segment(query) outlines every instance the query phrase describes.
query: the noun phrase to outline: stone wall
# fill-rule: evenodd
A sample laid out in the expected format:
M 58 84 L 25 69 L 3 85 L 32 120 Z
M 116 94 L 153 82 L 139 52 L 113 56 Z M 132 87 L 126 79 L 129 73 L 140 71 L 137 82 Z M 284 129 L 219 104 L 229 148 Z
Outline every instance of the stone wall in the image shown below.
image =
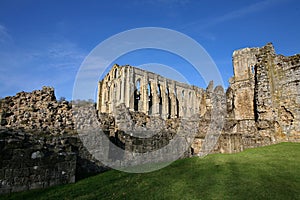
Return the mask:
M 136 111 L 143 112 L 148 115 L 160 116 L 164 119 L 180 117 L 190 117 L 199 112 L 199 107 L 201 92 L 200 88 L 168 79 L 157 74 L 137 68 L 128 65 L 124 66 L 114 65 L 110 71 L 98 85 L 98 91 L 97 110 L 106 113 L 114 113 L 114 108 L 120 104 L 124 104 L 130 111 Z
M 67 133 L 71 133 L 74 129 L 74 126 L 72 117 L 71 104 L 66 101 L 58 102 L 54 94 L 54 89 L 50 87 L 43 87 L 42 90 L 36 90 L 32 92 L 19 92 L 14 96 L 10 97 L 6 97 L 0 101 L 0 118 L 1 126 L 4 126 L 8 128 L 14 128 L 21 129 L 49 134 L 55 135 L 59 135 Z
M 186 141 L 190 137 L 195 135 L 194 130 L 194 126 L 198 126 L 198 121 L 179 118 L 165 119 L 158 116 L 149 116 L 141 112 L 133 112 L 121 104 L 116 109 L 116 116 L 115 122 L 117 127 L 117 131 L 112 133 L 111 137 L 115 140 L 122 143 L 125 150 L 132 154 L 137 153 L 144 153 L 153 151 L 158 150 L 168 145 L 175 136 L 180 134 Z M 184 151 L 182 155 L 183 157 L 186 152 Z M 190 148 L 186 150 L 190 153 Z
M 227 116 L 225 126 L 218 145 L 215 151 L 228 152 L 237 152 L 247 148 L 252 148 L 287 141 L 296 142 L 300 142 L 300 127 L 299 123 L 300 113 L 300 92 L 299 88 L 300 72 L 300 54 L 287 57 L 280 55 L 276 55 L 273 45 L 270 43 L 265 46 L 260 48 L 247 48 L 235 51 L 233 54 L 234 77 L 230 78 L 230 86 L 227 91 Z
M 21 92 L 12 97 L 6 97 L 0 101 L 0 193 L 12 192 L 71 182 L 88 174 L 101 172 L 107 170 L 106 166 L 97 159 L 97 155 L 107 158 L 111 163 L 126 165 L 131 164 L 139 153 L 149 153 L 157 151 L 158 160 L 165 161 L 163 155 L 159 150 L 167 146 L 175 137 L 184 142 L 166 149 L 177 156 L 180 151 L 180 157 L 187 157 L 193 155 L 205 155 L 209 153 L 233 153 L 242 151 L 247 148 L 252 148 L 287 141 L 300 142 L 300 97 L 299 92 L 300 68 L 300 55 L 287 57 L 280 55 L 276 55 L 272 45 L 268 44 L 261 48 L 247 48 L 235 51 L 233 55 L 234 76 L 230 80 L 230 86 L 224 95 L 224 89 L 219 86 L 215 87 L 211 81 L 205 90 L 170 80 L 153 73 L 142 70 L 129 66 L 121 66 L 115 65 L 103 80 L 99 82 L 97 105 L 86 101 L 69 102 L 56 100 L 53 88 L 47 87 L 31 92 Z M 104 133 L 97 140 L 99 129 Z M 113 143 L 105 144 L 105 139 Z M 120 154 L 120 149 L 125 151 Z
M 63 135 L 57 136 L 41 134 L 40 136 L 35 133 L 24 132 L 24 130 L 9 129 L 1 127 L 0 132 L 0 193 L 7 193 L 39 188 L 45 188 L 50 186 L 71 183 L 87 176 L 105 171 L 109 169 L 100 162 L 94 158 L 82 143 L 82 141 L 76 136 Z
M 276 55 L 272 45 L 269 44 L 260 49 L 260 53 L 257 57 L 256 73 L 256 77 L 255 100 L 257 108 L 256 113 L 256 120 L 258 123 L 259 135 L 271 135 L 272 139 L 278 141 L 300 141 L 300 88 L 299 84 L 300 78 L 300 55 L 285 57 L 280 55 Z
M 83 144 L 77 133 L 75 128 L 90 127 L 95 124 L 90 117 L 82 118 L 84 113 L 91 115 L 96 112 L 95 105 L 84 101 L 78 102 L 74 102 L 72 107 L 71 103 L 66 101 L 58 102 L 55 97 L 53 88 L 46 87 L 41 90 L 36 90 L 32 92 L 21 92 L 11 97 L 7 97 L 1 100 L 0 109 L 1 124 L 0 129 L 0 194 L 38 188 L 43 188 L 55 185 L 74 182 L 76 180 L 91 174 L 102 172 L 108 169 L 99 161 L 93 157 Z M 101 128 L 104 128 L 112 124 L 107 124 L 112 120 L 109 116 L 103 115 Z M 77 124 L 74 120 L 74 117 L 78 117 Z
M 3 193 L 16 192 L 30 189 L 43 188 L 55 185 L 75 182 L 76 164 L 76 154 L 72 152 L 70 144 L 67 144 L 68 138 L 56 138 L 33 135 L 25 133 L 20 130 L 0 129 L 0 194 Z

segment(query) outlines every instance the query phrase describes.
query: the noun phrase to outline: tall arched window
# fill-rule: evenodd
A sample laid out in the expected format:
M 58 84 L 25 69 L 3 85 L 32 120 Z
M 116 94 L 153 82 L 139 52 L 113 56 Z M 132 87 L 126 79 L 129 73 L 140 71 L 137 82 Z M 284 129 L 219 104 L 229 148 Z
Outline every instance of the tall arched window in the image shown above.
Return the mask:
M 161 91 L 160 84 L 158 84 L 157 87 L 157 92 L 158 96 L 161 96 Z
M 134 95 L 134 109 L 135 111 L 139 111 L 139 107 L 140 95 L 140 80 L 139 78 L 136 82 L 135 86 Z
M 151 86 L 151 82 L 149 82 L 147 87 L 148 93 L 148 114 L 151 115 L 152 113 L 152 95 Z
M 172 106 L 171 99 L 168 86 L 166 88 L 167 102 L 168 107 L 167 114 L 167 118 L 170 119 L 171 117 Z
M 136 83 L 136 88 L 139 93 L 140 91 L 140 79 L 138 79 Z
M 117 78 L 118 76 L 118 69 L 115 69 L 114 74 L 114 78 Z
M 151 96 L 151 83 L 149 82 L 147 86 L 148 97 L 149 96 Z
M 157 86 L 157 91 L 159 102 L 159 114 L 162 114 L 162 102 L 161 87 L 159 83 Z
M 114 84 L 113 93 L 113 100 L 116 100 L 117 98 L 117 84 Z
M 177 97 L 176 98 L 176 102 L 175 115 L 178 119 L 179 117 L 179 101 Z

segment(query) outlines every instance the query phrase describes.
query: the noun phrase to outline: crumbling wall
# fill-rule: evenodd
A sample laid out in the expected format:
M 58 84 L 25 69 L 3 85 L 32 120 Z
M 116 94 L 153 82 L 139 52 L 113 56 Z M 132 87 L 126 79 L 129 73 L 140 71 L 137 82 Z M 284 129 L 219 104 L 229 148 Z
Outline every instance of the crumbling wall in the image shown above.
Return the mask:
M 125 105 L 121 104 L 115 108 L 115 129 L 110 131 L 110 137 L 112 142 L 123 149 L 127 151 L 127 155 L 124 155 L 121 159 L 126 159 L 126 156 L 129 159 L 137 153 L 141 153 L 152 152 L 160 149 L 168 145 L 170 142 L 176 135 L 182 137 L 186 140 L 191 137 L 195 135 L 195 130 L 194 126 L 198 126 L 198 121 L 194 119 L 192 120 L 184 119 L 180 118 L 164 119 L 159 116 L 149 116 L 142 112 L 136 112 L 130 111 Z M 186 152 L 181 153 L 184 158 L 191 155 L 190 149 L 186 149 Z M 178 149 L 172 149 L 178 151 L 180 151 L 184 147 L 177 146 Z M 110 152 L 112 157 L 114 157 L 114 153 Z M 189 140 L 190 146 L 192 141 Z
M 300 91 L 299 87 L 300 75 L 300 55 L 296 55 L 288 57 L 280 55 L 276 55 L 272 45 L 269 44 L 260 49 L 260 53 L 257 55 L 256 74 L 255 102 L 256 104 L 256 119 L 259 132 L 260 135 L 269 135 L 275 142 L 286 141 L 300 141 L 300 127 L 299 123 L 300 115 Z
M 55 185 L 75 182 L 76 166 L 76 154 L 72 152 L 72 148 L 70 144 L 68 144 L 69 139 L 62 137 L 48 137 L 33 135 L 25 133 L 20 130 L 4 129 L 0 129 L 0 194 L 3 193 L 16 192 L 31 189 L 44 188 Z
M 50 87 L 43 87 L 42 90 L 36 90 L 32 92 L 20 92 L 13 96 L 6 97 L 0 101 L 0 112 L 1 126 L 9 128 L 13 128 L 22 129 L 30 131 L 33 130 L 37 133 L 43 133 L 55 135 L 59 135 L 67 133 L 71 133 L 74 129 L 74 126 L 72 117 L 71 104 L 67 101 L 58 102 L 54 94 L 54 89 Z
M 177 136 L 182 143 L 171 147 L 167 150 L 175 155 L 185 149 L 181 156 L 202 155 L 210 152 L 233 153 L 242 151 L 247 148 L 252 148 L 284 141 L 300 142 L 300 89 L 299 85 L 300 75 L 300 54 L 288 57 L 276 55 L 272 45 L 268 44 L 261 48 L 247 48 L 235 51 L 233 55 L 234 77 L 230 79 L 230 87 L 226 90 L 226 100 L 223 89 L 219 87 L 214 88 L 212 81 L 205 90 L 192 86 L 188 86 L 166 79 L 155 74 L 136 69 L 129 66 L 124 67 L 116 66 L 111 71 L 99 85 L 98 110 L 103 112 L 97 112 L 94 104 L 83 102 L 76 102 L 72 104 L 66 101 L 58 102 L 55 97 L 53 88 L 45 87 L 41 90 L 30 92 L 21 92 L 12 97 L 6 97 L 0 101 L 0 193 L 47 187 L 51 185 L 72 182 L 86 173 L 100 172 L 108 169 L 94 155 L 106 156 L 110 162 L 118 164 L 122 161 L 125 167 L 132 162 L 138 153 L 159 152 L 155 155 L 165 159 L 159 150 L 167 146 Z M 131 96 L 129 90 L 118 90 L 130 86 L 134 95 L 135 83 L 138 79 L 143 82 L 139 96 Z M 135 108 L 133 99 L 137 97 L 148 102 L 139 104 Z M 149 113 L 149 106 L 148 97 L 152 98 L 152 109 Z M 153 89 L 149 94 L 147 87 L 148 81 Z M 181 107 L 176 107 L 176 98 L 182 98 L 177 101 Z M 103 142 L 108 138 L 112 143 L 107 144 Z M 215 123 L 218 119 L 225 123 Z M 99 137 L 99 129 L 104 133 Z M 117 148 L 124 150 L 122 155 Z M 221 127 L 221 136 L 217 133 Z M 214 140 L 218 139 L 216 146 Z
M 227 116 L 224 131 L 220 138 L 219 145 L 215 148 L 223 152 L 236 152 L 236 148 L 231 148 L 240 142 L 238 151 L 247 148 L 252 148 L 260 146 L 268 145 L 284 141 L 300 142 L 300 127 L 299 123 L 300 113 L 300 91 L 299 87 L 300 73 L 300 55 L 296 55 L 287 57 L 280 55 L 276 55 L 273 45 L 270 43 L 261 48 L 247 48 L 235 51 L 233 54 L 234 77 L 230 79 L 230 86 L 227 91 Z M 223 147 L 229 147 L 226 151 Z
M 11 97 L 7 97 L 1 100 L 0 111 L 1 120 L 0 133 L 0 193 L 5 193 L 25 190 L 37 188 L 43 188 L 59 184 L 70 183 L 87 175 L 104 171 L 108 169 L 102 163 L 94 158 L 83 144 L 76 131 L 77 128 L 94 127 L 97 121 L 99 125 L 99 118 L 93 119 L 92 115 L 96 115 L 95 105 L 87 102 L 78 102 L 72 107 L 71 103 L 66 101 L 58 102 L 55 97 L 53 88 L 45 87 L 41 90 L 36 90 L 32 92 L 21 92 Z M 101 126 L 103 128 L 110 126 L 111 118 L 103 114 Z M 73 117 L 78 119 L 76 124 Z

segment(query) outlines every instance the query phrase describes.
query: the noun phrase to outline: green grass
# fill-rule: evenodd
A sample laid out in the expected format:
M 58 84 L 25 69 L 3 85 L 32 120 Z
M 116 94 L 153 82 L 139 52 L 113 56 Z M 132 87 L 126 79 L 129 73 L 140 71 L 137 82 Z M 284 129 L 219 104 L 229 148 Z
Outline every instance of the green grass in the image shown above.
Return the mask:
M 89 199 L 300 199 L 300 143 L 282 143 L 275 145 L 247 150 L 237 154 L 218 154 L 210 155 L 204 158 L 193 157 L 193 158 L 179 160 L 167 167 L 154 172 L 142 174 L 133 174 L 121 172 L 113 170 L 88 178 L 82 180 L 74 184 L 63 185 L 41 190 L 30 191 L 3 196 L 0 196 L 0 199 Z

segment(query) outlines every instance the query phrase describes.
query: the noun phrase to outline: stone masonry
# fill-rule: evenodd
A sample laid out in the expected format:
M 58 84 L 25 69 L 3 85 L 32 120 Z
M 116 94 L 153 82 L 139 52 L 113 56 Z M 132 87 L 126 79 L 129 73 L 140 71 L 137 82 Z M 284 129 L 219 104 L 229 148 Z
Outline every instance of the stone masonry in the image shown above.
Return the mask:
M 0 194 L 3 193 L 16 192 L 31 189 L 44 188 L 55 185 L 75 182 L 76 167 L 77 157 L 75 153 L 71 151 L 71 146 L 68 138 L 60 137 L 54 138 L 35 135 L 25 133 L 20 130 L 0 129 Z
M 244 149 L 267 145 L 285 141 L 296 142 L 300 142 L 300 89 L 299 85 L 300 77 L 300 54 L 287 57 L 280 55 L 276 55 L 273 45 L 270 43 L 261 48 L 247 48 L 235 51 L 233 54 L 234 77 L 230 78 L 230 86 L 227 90 L 227 116 L 225 126 L 218 146 L 216 147 L 217 151 L 226 152 L 238 152 Z
M 245 149 L 267 145 L 285 141 L 300 142 L 300 55 L 288 56 L 276 55 L 273 45 L 269 43 L 265 46 L 260 48 L 247 48 L 235 51 L 233 55 L 233 63 L 234 75 L 229 81 L 230 85 L 226 92 L 219 86 L 215 87 L 212 82 L 204 89 L 167 79 L 157 74 L 129 66 L 122 66 L 114 65 L 110 71 L 98 85 L 97 104 L 85 101 L 69 102 L 56 100 L 53 88 L 47 87 L 31 92 L 21 92 L 11 97 L 6 97 L 0 101 L 0 193 L 6 193 L 72 182 L 91 173 L 100 173 L 108 168 L 94 157 L 90 152 L 107 152 L 108 159 L 112 162 L 130 162 L 139 153 L 147 153 L 156 151 L 166 146 L 176 137 L 184 141 L 184 145 L 178 145 L 168 150 L 176 154 L 181 151 L 181 157 L 188 157 L 194 155 L 205 155 L 209 153 L 232 153 L 239 152 Z M 115 147 L 105 146 L 101 142 L 94 140 L 93 130 L 101 130 L 106 134 L 100 137 L 107 137 Z M 116 147 L 125 150 L 125 154 L 118 154 Z M 82 143 L 87 141 L 89 150 Z M 78 130 L 83 130 L 81 134 Z
M 21 191 L 31 189 L 44 188 L 55 185 L 70 183 L 87 175 L 104 171 L 108 169 L 99 161 L 94 159 L 78 137 L 75 125 L 79 127 L 91 127 L 94 123 L 88 118 L 81 118 L 82 114 L 87 112 L 89 115 L 96 114 L 94 104 L 85 101 L 79 102 L 72 102 L 79 107 L 72 108 L 71 102 L 64 101 L 58 102 L 54 94 L 54 89 L 50 87 L 43 87 L 42 90 L 36 90 L 32 92 L 22 92 L 18 93 L 14 96 L 5 98 L 0 101 L 0 119 L 1 123 L 0 130 L 0 194 Z M 101 115 L 104 122 L 101 128 L 105 130 L 107 126 L 111 126 L 109 116 Z M 73 117 L 80 118 L 80 123 L 74 124 Z
M 97 108 L 100 112 L 113 113 L 116 106 L 123 103 L 131 111 L 138 111 L 143 112 L 148 115 L 161 116 L 163 119 L 179 117 L 188 117 L 199 113 L 199 108 L 201 93 L 201 89 L 197 87 L 182 83 L 169 79 L 163 77 L 157 74 L 127 65 L 125 66 L 114 65 L 110 71 L 98 85 L 98 93 Z
M 284 141 L 299 141 L 299 78 L 299 55 L 287 57 L 280 55 L 276 55 L 273 47 L 271 43 L 261 48 L 245 48 L 233 52 L 233 62 L 234 76 L 229 80 L 230 86 L 226 92 L 226 117 L 222 133 L 214 152 L 226 152 L 230 153 L 242 151 L 243 149 L 267 145 Z M 198 154 L 203 146 L 207 132 L 212 121 L 212 92 L 214 88 L 213 83 L 210 83 L 206 90 L 167 79 L 156 74 L 126 65 L 122 66 L 114 65 L 110 72 L 99 82 L 97 108 L 100 112 L 109 113 L 116 117 L 124 114 L 125 112 L 120 112 L 119 105 L 123 105 L 123 109 L 127 109 L 131 112 L 141 112 L 152 118 L 158 117 L 163 120 L 176 118 L 181 119 L 197 119 L 200 115 L 197 134 L 191 146 L 191 152 Z M 131 125 L 115 122 L 119 130 L 130 132 Z M 220 111 L 220 107 L 215 110 Z

